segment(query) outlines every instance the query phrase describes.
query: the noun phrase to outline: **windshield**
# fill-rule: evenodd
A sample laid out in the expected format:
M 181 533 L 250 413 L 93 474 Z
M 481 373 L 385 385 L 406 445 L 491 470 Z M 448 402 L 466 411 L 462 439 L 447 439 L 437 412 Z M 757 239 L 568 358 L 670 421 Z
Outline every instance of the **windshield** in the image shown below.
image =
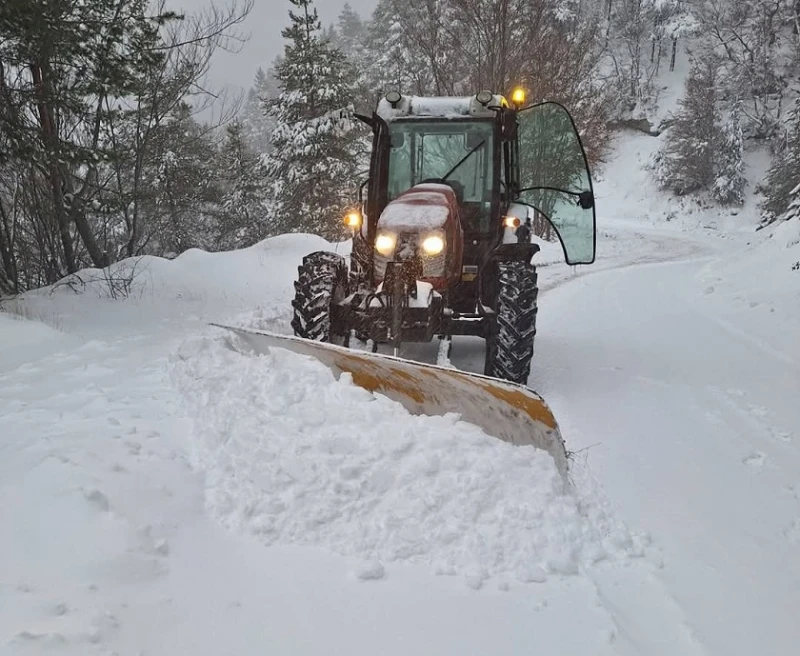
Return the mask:
M 493 124 L 489 122 L 443 121 L 429 122 L 415 121 L 390 123 L 391 145 L 389 163 L 388 199 L 392 200 L 411 187 L 425 180 L 442 178 L 448 174 L 447 181 L 453 183 L 459 197 L 463 202 L 464 218 L 468 229 L 483 231 L 488 230 L 493 174 Z

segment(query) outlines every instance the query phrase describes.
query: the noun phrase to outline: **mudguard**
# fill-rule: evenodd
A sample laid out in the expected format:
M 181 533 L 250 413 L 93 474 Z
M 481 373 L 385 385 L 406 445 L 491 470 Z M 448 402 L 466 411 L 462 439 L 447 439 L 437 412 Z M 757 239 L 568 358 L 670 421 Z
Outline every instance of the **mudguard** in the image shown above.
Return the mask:
M 285 335 L 217 324 L 212 324 L 237 334 L 257 353 L 265 353 L 271 348 L 283 348 L 298 354 L 312 357 L 329 367 L 338 379 L 342 372 L 350 373 L 354 383 L 368 391 L 382 394 L 404 406 L 410 413 L 420 415 L 442 415 L 456 412 L 463 420 L 478 426 L 488 434 L 515 445 L 532 445 L 549 453 L 566 481 L 568 462 L 565 446 L 556 422 L 548 406 L 540 396 L 525 386 L 477 374 L 402 359 L 386 355 L 353 350 L 326 343 Z

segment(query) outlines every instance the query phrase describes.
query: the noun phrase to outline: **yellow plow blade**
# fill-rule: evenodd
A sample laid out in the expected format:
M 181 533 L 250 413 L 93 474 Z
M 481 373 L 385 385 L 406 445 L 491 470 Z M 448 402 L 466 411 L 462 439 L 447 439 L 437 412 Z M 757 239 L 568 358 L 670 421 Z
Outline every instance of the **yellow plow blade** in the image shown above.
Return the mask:
M 477 374 L 406 360 L 385 355 L 353 350 L 321 342 L 249 329 L 213 324 L 236 333 L 257 353 L 265 353 L 271 347 L 283 348 L 298 354 L 312 357 L 329 367 L 337 378 L 344 372 L 351 374 L 354 383 L 368 391 L 380 393 L 401 404 L 413 415 L 430 415 L 459 414 L 464 421 L 477 425 L 488 434 L 515 445 L 531 445 L 550 453 L 563 477 L 567 474 L 567 459 L 565 447 L 556 422 L 548 406 L 540 396 L 525 386 Z

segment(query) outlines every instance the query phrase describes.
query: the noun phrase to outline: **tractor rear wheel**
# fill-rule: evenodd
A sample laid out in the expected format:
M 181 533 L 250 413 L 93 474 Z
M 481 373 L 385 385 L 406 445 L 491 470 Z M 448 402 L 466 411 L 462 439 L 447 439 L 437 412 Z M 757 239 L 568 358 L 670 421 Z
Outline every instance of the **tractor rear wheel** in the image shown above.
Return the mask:
M 294 282 L 295 296 L 292 302 L 293 314 L 291 324 L 296 336 L 317 341 L 342 343 L 346 341 L 347 327 L 334 325 L 332 321 L 332 306 L 347 297 L 348 270 L 344 257 L 337 254 L 319 251 L 307 255 L 298 269 L 298 279 Z
M 496 307 L 496 324 L 494 334 L 487 339 L 485 373 L 494 377 L 526 385 L 529 375 L 534 349 L 534 339 L 536 332 L 537 302 L 538 294 L 536 267 L 528 262 L 522 261 L 498 262 L 498 295 Z

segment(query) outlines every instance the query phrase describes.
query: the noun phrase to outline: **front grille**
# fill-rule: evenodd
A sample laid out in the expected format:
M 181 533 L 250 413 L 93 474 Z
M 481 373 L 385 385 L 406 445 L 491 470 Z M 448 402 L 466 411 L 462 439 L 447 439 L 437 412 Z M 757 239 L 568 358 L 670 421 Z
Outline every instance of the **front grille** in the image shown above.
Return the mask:
M 376 251 L 374 255 L 375 277 L 378 282 L 384 279 L 387 262 L 391 260 L 404 261 L 412 258 L 417 251 L 417 245 L 419 238 L 419 233 L 402 233 L 398 236 L 394 254 L 390 257 L 385 256 Z M 433 256 L 422 254 L 423 270 L 423 278 L 445 277 L 446 272 L 447 244 L 442 252 Z

